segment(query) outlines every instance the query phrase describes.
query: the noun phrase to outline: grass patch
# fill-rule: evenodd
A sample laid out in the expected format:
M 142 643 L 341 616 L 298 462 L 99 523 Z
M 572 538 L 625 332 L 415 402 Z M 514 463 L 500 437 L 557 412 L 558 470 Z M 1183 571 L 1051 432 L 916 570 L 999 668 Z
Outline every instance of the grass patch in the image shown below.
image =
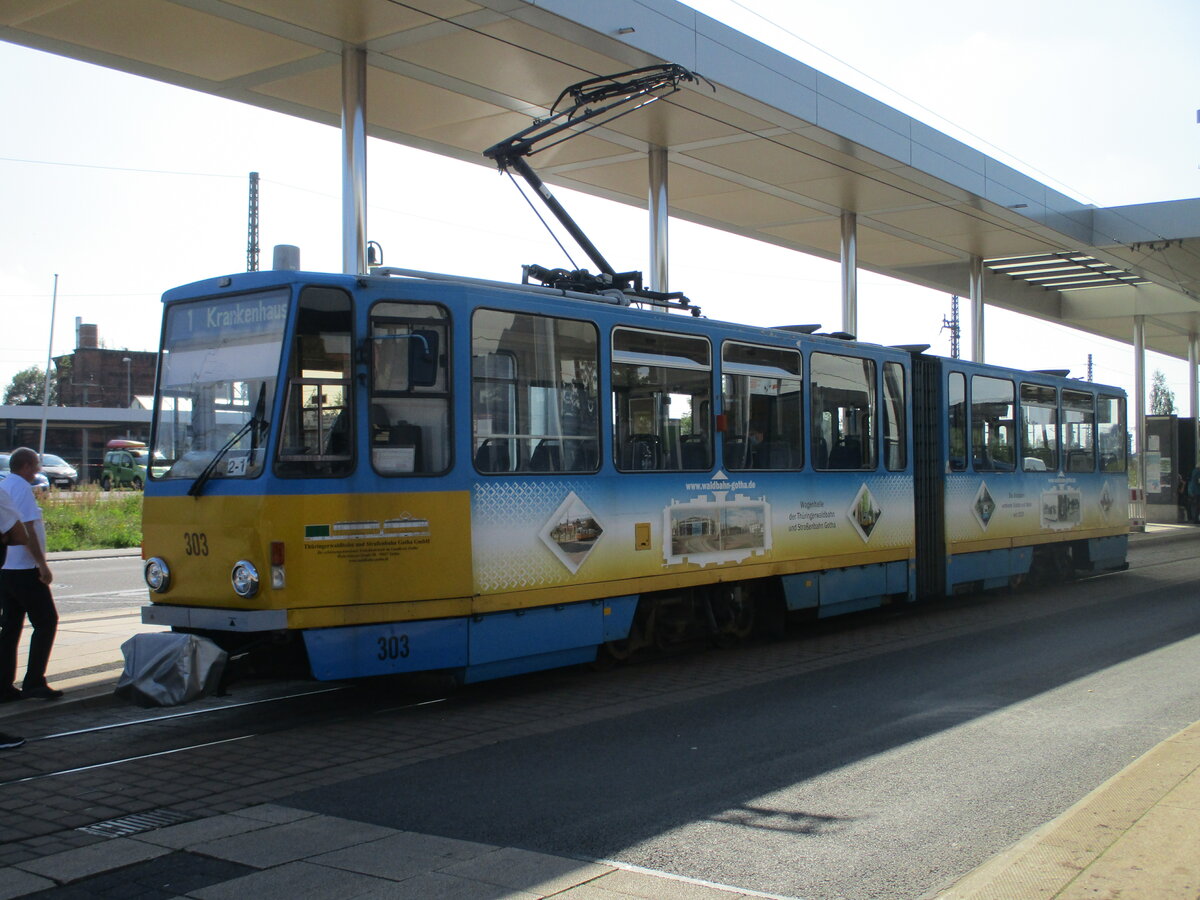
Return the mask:
M 142 493 L 137 491 L 123 492 L 104 497 L 96 486 L 89 486 L 77 491 L 64 492 L 53 491 L 40 499 L 46 528 L 47 551 L 60 551 L 135 547 L 141 545 Z

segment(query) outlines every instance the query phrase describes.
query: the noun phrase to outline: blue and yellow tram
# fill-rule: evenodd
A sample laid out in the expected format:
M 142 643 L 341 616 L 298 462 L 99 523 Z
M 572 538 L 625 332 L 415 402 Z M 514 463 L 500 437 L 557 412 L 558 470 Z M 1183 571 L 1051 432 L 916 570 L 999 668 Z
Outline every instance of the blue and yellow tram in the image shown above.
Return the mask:
M 1045 373 L 1022 373 L 814 333 L 814 328 L 755 329 L 631 304 L 618 292 L 598 295 L 389 270 L 354 276 L 288 271 L 244 272 L 167 292 L 152 437 L 154 454 L 172 463 L 146 485 L 143 542 L 152 601 L 143 620 L 210 636 L 230 649 L 277 637 L 302 641 L 312 673 L 322 680 L 442 669 L 470 682 L 630 653 L 640 646 L 696 637 L 735 639 L 788 613 L 826 616 L 965 589 L 1011 583 L 1045 564 L 1055 571 L 1121 567 L 1125 554 L 1125 424 L 1122 392 Z
M 916 477 L 916 499 L 923 531 L 918 539 L 922 594 L 929 595 L 1017 584 L 1031 574 L 1060 581 L 1076 572 L 1124 568 L 1128 542 L 1126 398 L 1122 390 L 1067 378 L 1065 371 L 1023 372 L 959 360 L 920 356 L 914 359 L 918 433 L 927 435 L 929 446 Z

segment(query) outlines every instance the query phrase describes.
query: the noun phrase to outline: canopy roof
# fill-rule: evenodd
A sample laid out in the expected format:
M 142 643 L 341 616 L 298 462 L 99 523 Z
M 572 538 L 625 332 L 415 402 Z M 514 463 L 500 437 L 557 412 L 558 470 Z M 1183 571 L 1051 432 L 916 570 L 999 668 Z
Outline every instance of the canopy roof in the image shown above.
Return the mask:
M 351 45 L 367 49 L 367 130 L 370 135 L 482 164 L 481 150 L 542 116 L 563 87 L 585 78 L 670 61 L 704 75 L 717 89 L 691 85 L 664 101 L 533 158 L 545 181 L 645 207 L 648 190 L 647 152 L 654 145 L 667 148 L 671 215 L 830 259 L 839 258 L 841 211 L 856 212 L 858 266 L 951 293 L 967 295 L 970 257 L 986 259 L 984 294 L 988 303 L 1129 342 L 1135 314 L 1146 315 L 1146 347 L 1186 359 L 1189 334 L 1200 332 L 1200 199 L 1111 208 L 1087 206 L 757 41 L 670 0 L 342 0 L 18 0 L 0 5 L 1 39 L 334 125 L 340 124 L 342 49 Z M 1073 268 L 1054 274 L 1029 269 L 1052 258 Z M 1087 271 L 1084 281 L 1058 276 Z

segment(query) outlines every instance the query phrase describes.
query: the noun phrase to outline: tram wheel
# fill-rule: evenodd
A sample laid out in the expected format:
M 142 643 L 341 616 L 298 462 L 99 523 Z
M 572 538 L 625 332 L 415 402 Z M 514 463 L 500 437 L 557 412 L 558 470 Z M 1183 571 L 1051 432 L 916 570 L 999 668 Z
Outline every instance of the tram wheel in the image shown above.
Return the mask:
M 605 642 L 597 647 L 597 655 L 591 667 L 598 671 L 605 671 L 628 661 L 639 650 L 653 643 L 656 635 L 656 618 L 653 604 L 639 605 L 627 638 Z
M 623 640 L 606 642 L 598 646 L 595 660 L 592 664 L 592 668 L 598 671 L 606 671 L 628 661 L 633 654 L 633 649 L 628 638 Z
M 731 646 L 748 638 L 754 630 L 757 616 L 757 603 L 751 592 L 743 584 L 725 588 L 712 598 L 714 617 L 718 625 L 714 640 L 718 646 Z

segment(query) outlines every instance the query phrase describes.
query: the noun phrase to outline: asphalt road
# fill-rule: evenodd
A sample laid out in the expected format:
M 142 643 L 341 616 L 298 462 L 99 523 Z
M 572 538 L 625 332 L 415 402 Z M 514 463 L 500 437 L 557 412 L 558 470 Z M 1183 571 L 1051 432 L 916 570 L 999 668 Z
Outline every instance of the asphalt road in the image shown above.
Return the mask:
M 142 562 L 139 556 L 120 557 L 81 559 L 62 559 L 50 561 L 53 580 L 51 587 L 59 614 L 125 608 L 144 605 L 149 595 L 142 576 Z
M 1200 604 L 1194 587 L 1200 568 L 1187 545 L 1141 557 L 1144 568 L 1051 591 L 970 599 L 930 613 L 835 630 L 812 640 L 846 645 L 813 671 L 543 735 L 506 741 L 287 798 L 287 804 L 405 829 L 584 858 L 614 860 L 733 886 L 803 898 L 914 898 L 935 891 L 1060 813 L 1137 756 L 1200 717 Z M 732 681 L 761 654 L 806 652 L 803 640 L 719 655 Z M 653 665 L 686 669 L 711 662 L 665 660 Z
M 589 859 L 608 859 L 713 882 L 807 900 L 915 898 L 931 894 L 1058 815 L 1146 750 L 1200 717 L 1200 562 L 1192 541 L 1136 547 L 1131 571 L 1048 590 L 969 597 L 893 615 L 870 614 L 823 624 L 780 642 L 681 655 L 601 673 L 566 670 L 466 688 L 440 704 L 411 709 L 388 696 L 385 682 L 372 682 L 299 718 L 254 729 L 262 736 L 210 753 L 231 772 L 208 789 L 265 790 L 275 802 L 415 831 Z M 136 605 L 144 598 L 137 558 L 56 562 L 55 594 L 66 603 Z M 152 739 L 117 731 L 87 738 L 87 752 L 127 759 L 162 749 L 152 740 L 211 741 L 214 725 L 183 717 Z M 177 754 L 178 781 L 153 760 L 103 770 L 105 783 L 183 792 L 194 767 L 186 754 Z M 50 766 L 81 765 L 81 748 L 59 762 L 45 746 L 36 762 Z M 286 789 L 279 766 L 323 786 Z M 255 773 L 244 768 L 248 759 L 277 761 Z M 67 781 L 58 789 L 73 797 L 86 786 Z M 373 774 L 350 777 L 366 759 Z

